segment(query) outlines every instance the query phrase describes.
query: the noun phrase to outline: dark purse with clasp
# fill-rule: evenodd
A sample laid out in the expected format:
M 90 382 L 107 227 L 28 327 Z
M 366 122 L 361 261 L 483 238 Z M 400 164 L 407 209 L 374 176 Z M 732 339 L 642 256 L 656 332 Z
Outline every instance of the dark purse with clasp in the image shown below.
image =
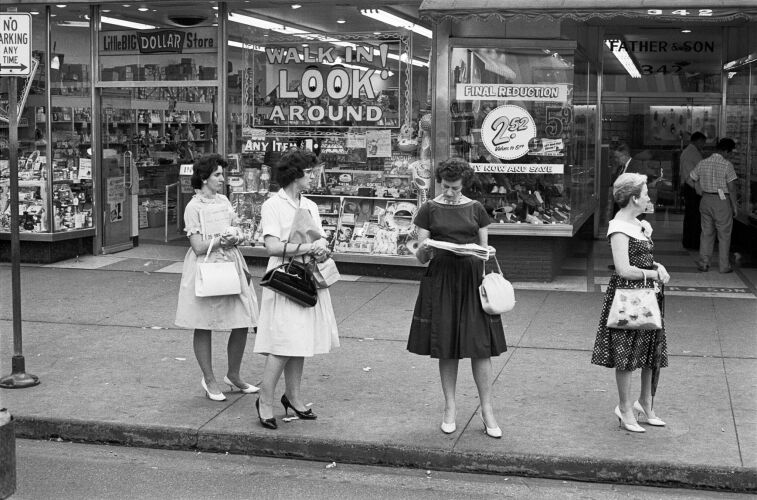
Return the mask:
M 312 269 L 312 264 L 298 261 L 295 257 L 291 257 L 288 263 L 286 260 L 286 241 L 284 244 L 284 254 L 282 257 L 282 264 L 272 269 L 265 274 L 260 284 L 261 287 L 265 287 L 285 296 L 300 305 L 306 307 L 312 307 L 316 305 L 317 301 L 317 288 Z M 298 244 L 295 255 L 302 245 Z

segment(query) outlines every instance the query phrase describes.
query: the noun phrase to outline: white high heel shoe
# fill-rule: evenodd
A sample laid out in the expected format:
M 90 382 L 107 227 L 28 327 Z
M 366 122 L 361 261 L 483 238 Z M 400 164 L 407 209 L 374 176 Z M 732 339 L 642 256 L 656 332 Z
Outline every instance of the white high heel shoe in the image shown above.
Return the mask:
M 630 423 L 625 422 L 622 417 L 621 411 L 617 405 L 614 412 L 617 417 L 619 421 L 619 427 L 624 428 L 629 431 L 632 432 L 642 433 L 646 430 L 636 422 Z
M 440 427 L 443 433 L 448 434 L 454 433 L 456 430 L 456 423 L 453 419 L 453 422 L 449 423 L 444 422 L 444 418 L 443 417 Z
M 502 432 L 499 426 L 492 428 L 487 426 L 482 414 L 478 414 L 484 426 L 484 432 L 490 437 L 498 439 L 502 438 Z
M 662 427 L 666 425 L 666 423 L 657 417 L 649 418 L 643 408 L 640 404 L 638 400 L 634 402 L 633 407 L 637 414 L 637 418 L 643 414 L 646 418 L 648 424 L 654 426 Z
M 226 399 L 225 395 L 223 393 L 217 394 L 211 393 L 208 388 L 204 378 L 203 376 L 201 379 L 201 385 L 204 390 L 205 391 L 208 398 L 214 401 L 225 401 Z
M 255 393 L 259 392 L 260 388 L 251 384 L 246 384 L 245 382 L 245 387 L 240 387 L 235 384 L 226 376 L 224 376 L 224 381 L 230 388 L 231 391 L 235 388 L 239 389 L 243 393 L 248 394 Z

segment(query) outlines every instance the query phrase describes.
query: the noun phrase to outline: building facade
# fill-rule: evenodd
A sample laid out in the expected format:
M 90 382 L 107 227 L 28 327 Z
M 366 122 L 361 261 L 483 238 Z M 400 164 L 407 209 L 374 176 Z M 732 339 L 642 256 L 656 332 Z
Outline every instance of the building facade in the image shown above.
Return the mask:
M 754 60 L 757 53 L 756 9 L 743 0 L 712 8 L 694 0 L 677 7 L 582 1 L 567 10 L 557 1 L 540 2 L 539 9 L 525 9 L 513 2 L 430 0 L 409 2 L 359 1 L 348 7 L 307 0 L 299 4 L 276 2 L 70 2 L 66 4 L 3 2 L 2 10 L 31 14 L 35 67 L 31 78 L 18 79 L 18 98 L 24 101 L 18 131 L 22 256 L 27 261 L 47 262 L 85 253 L 114 253 L 144 242 L 183 244 L 183 208 L 194 193 L 189 183 L 190 165 L 200 154 L 217 153 L 229 159 L 228 194 L 252 243 L 243 252 L 251 258 L 263 258 L 258 227 L 260 205 L 276 187 L 270 170 L 288 147 L 306 147 L 318 153 L 321 162 L 318 185 L 310 195 L 318 205 L 337 260 L 369 273 L 417 277 L 413 214 L 434 191 L 433 165 L 450 156 L 465 157 L 478 173 L 468 195 L 482 202 L 492 220 L 490 243 L 500 249 L 499 259 L 511 279 L 552 280 L 566 256 L 586 238 L 601 237 L 609 215 L 609 187 L 616 170 L 613 152 L 625 146 L 658 178 L 654 194 L 658 211 L 681 208 L 677 160 L 691 133 L 701 130 L 711 148 L 719 137 L 730 136 L 738 142 L 740 231 L 748 237 L 754 229 L 757 170 Z M 8 253 L 8 133 L 0 116 L 0 259 Z M 7 115 L 8 81 L 0 85 Z

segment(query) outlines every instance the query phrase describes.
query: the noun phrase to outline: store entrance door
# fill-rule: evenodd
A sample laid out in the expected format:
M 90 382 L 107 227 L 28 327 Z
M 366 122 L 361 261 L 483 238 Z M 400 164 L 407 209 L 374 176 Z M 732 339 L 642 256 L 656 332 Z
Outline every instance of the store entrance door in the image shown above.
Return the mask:
M 102 253 L 108 254 L 133 248 L 132 232 L 133 210 L 134 202 L 133 197 L 135 186 L 134 180 L 135 176 L 133 154 L 129 147 L 131 138 L 112 134 L 112 124 L 120 119 L 118 114 L 120 105 L 119 100 L 123 99 L 122 91 L 114 89 L 101 89 L 101 114 L 103 121 L 99 147 L 101 171 L 102 243 Z
M 683 209 L 679 163 L 681 152 L 688 145 L 690 136 L 694 132 L 702 132 L 707 138 L 706 149 L 710 150 L 717 140 L 721 105 L 720 93 L 710 93 L 699 96 L 689 95 L 669 95 L 662 97 L 651 93 L 647 96 L 606 95 L 602 105 L 603 142 L 608 144 L 607 155 L 603 154 L 603 167 L 600 182 L 602 186 L 600 205 L 600 215 L 597 236 L 604 237 L 608 222 L 612 217 L 612 182 L 622 165 L 617 164 L 617 150 L 626 149 L 637 165 L 642 165 L 649 178 L 657 181 L 650 184 L 650 196 L 655 204 L 655 212 L 662 216 L 681 213 Z

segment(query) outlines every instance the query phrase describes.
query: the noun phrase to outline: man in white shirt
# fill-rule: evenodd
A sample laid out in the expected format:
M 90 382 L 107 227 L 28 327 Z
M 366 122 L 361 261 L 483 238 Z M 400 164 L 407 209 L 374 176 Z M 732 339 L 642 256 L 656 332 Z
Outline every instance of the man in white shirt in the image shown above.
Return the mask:
M 693 185 L 693 181 L 687 182 L 690 178 L 690 174 L 703 158 L 702 152 L 706 141 L 706 136 L 700 132 L 695 132 L 691 135 L 689 145 L 682 151 L 679 162 L 680 187 L 684 203 L 684 211 L 682 242 L 683 247 L 690 250 L 695 250 L 699 249 L 701 226 L 699 208 L 701 197 L 696 191 Z

